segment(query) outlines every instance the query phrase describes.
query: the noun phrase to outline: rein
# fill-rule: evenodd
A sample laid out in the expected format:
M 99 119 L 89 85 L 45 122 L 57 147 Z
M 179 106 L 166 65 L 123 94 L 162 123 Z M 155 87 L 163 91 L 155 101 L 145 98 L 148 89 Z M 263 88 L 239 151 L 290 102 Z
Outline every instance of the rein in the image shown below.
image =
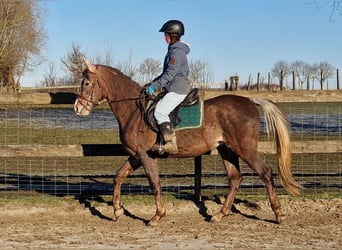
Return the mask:
M 146 99 L 141 96 L 137 97 L 127 98 L 114 100 L 108 101 L 106 98 L 106 100 L 109 104 L 112 103 L 124 101 L 137 100 L 142 99 Z
M 128 101 L 132 101 L 139 100 L 139 107 L 143 117 L 146 106 L 146 100 L 153 100 L 154 98 L 153 96 L 149 96 L 145 93 L 142 91 L 139 96 L 135 97 L 123 98 L 112 100 L 107 100 L 109 99 L 105 98 L 102 100 L 98 101 L 94 101 L 95 90 L 96 84 L 100 90 L 101 89 L 96 72 L 96 82 L 92 84 L 89 95 L 88 96 L 81 94 L 76 98 L 79 99 L 86 101 L 86 104 L 80 103 L 86 110 L 91 111 L 89 105 L 94 106 L 100 105 L 104 103 L 108 103 L 108 104 L 121 102 Z
M 95 102 L 93 99 L 94 89 L 93 87 L 89 96 L 86 96 L 81 94 L 76 98 L 83 100 L 87 102 L 87 104 L 90 103 L 94 106 L 100 105 L 104 103 L 108 103 L 108 104 L 126 101 L 129 101 L 140 100 L 140 107 L 143 111 L 145 109 L 145 105 L 144 104 L 146 100 L 152 100 L 156 99 L 154 97 L 146 96 L 146 94 L 142 93 L 137 97 L 126 98 L 111 100 L 109 100 L 106 98 L 100 101 Z M 84 105 L 81 106 L 83 106 L 87 109 L 88 108 Z

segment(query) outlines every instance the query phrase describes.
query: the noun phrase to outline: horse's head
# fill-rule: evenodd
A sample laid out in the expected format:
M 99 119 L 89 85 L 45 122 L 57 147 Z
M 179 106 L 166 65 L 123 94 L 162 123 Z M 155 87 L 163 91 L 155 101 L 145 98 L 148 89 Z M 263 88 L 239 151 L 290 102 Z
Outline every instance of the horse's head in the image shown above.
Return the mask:
M 74 110 L 78 116 L 87 116 L 90 114 L 94 107 L 100 104 L 106 100 L 106 98 L 102 88 L 100 86 L 99 80 L 98 78 L 96 66 L 92 64 L 86 59 L 85 60 L 86 69 L 83 71 L 82 76 L 81 90 L 79 96 L 78 96 L 74 105 Z

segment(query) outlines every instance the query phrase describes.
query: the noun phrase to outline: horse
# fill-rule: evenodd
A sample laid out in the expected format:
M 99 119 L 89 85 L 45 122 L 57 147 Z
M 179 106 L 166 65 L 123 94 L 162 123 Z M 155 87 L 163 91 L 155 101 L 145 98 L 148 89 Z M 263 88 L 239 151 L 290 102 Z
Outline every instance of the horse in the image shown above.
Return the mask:
M 225 200 L 220 211 L 210 217 L 210 222 L 221 222 L 223 217 L 228 216 L 242 180 L 242 175 L 239 163 L 239 158 L 247 163 L 250 168 L 256 172 L 265 185 L 268 194 L 271 207 L 275 215 L 276 223 L 280 224 L 285 219 L 275 189 L 271 168 L 265 164 L 258 152 L 258 141 L 260 122 L 260 116 L 257 106 L 261 107 L 263 111 L 267 135 L 273 138 L 276 149 L 278 162 L 278 170 L 282 184 L 290 194 L 300 194 L 302 187 L 293 177 L 291 171 L 291 147 L 288 118 L 274 102 L 264 98 L 251 98 L 235 95 L 225 94 L 203 101 L 203 119 L 201 127 L 176 131 L 178 149 L 178 153 L 167 157 L 174 158 L 186 158 L 199 156 L 216 149 L 222 159 L 224 168 L 227 174 L 229 187 Z M 121 199 L 121 185 L 130 174 L 139 168 L 143 167 L 149 182 L 154 197 L 156 210 L 152 218 L 146 224 L 150 226 L 156 226 L 166 214 L 166 210 L 162 198 L 161 188 L 158 165 L 158 156 L 151 154 L 151 148 L 156 142 L 158 135 L 145 124 L 144 117 L 144 108 L 148 98 L 141 99 L 143 87 L 117 69 L 106 65 L 94 64 L 85 59 L 85 69 L 82 74 L 81 88 L 74 105 L 74 112 L 81 117 L 88 116 L 97 105 L 107 102 L 118 122 L 120 141 L 130 156 L 117 171 L 114 177 L 114 188 L 112 202 L 114 213 L 113 221 L 117 221 L 124 211 Z

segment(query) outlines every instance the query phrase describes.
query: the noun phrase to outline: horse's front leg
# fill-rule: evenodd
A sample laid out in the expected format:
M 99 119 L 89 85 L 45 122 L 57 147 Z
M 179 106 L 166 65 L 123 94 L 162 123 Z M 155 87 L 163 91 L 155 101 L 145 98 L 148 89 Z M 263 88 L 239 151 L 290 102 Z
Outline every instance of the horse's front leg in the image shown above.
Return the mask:
M 158 167 L 157 160 L 149 157 L 147 155 L 144 157 L 142 157 L 142 162 L 151 188 L 154 195 L 156 208 L 156 212 L 155 214 L 149 222 L 148 225 L 150 226 L 154 226 L 158 224 L 161 219 L 162 218 L 166 215 L 166 211 L 164 206 L 163 203 L 161 193 L 161 187 L 159 175 L 159 171 Z
M 123 164 L 117 172 L 115 177 L 114 178 L 114 188 L 113 197 L 112 199 L 114 212 L 115 220 L 119 220 L 117 219 L 123 214 L 123 210 L 121 200 L 121 186 L 127 177 L 129 175 L 134 171 L 139 168 L 142 164 L 139 158 L 129 157 L 127 161 Z

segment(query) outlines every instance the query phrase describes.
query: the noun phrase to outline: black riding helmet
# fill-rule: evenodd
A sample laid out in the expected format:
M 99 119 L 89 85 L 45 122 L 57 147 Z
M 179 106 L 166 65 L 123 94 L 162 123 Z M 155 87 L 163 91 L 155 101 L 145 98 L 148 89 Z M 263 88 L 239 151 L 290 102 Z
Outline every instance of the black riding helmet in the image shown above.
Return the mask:
M 172 34 L 178 34 L 180 38 L 183 35 L 185 31 L 184 26 L 182 22 L 178 20 L 170 20 L 166 22 L 159 31 L 160 32 L 162 32 Z

